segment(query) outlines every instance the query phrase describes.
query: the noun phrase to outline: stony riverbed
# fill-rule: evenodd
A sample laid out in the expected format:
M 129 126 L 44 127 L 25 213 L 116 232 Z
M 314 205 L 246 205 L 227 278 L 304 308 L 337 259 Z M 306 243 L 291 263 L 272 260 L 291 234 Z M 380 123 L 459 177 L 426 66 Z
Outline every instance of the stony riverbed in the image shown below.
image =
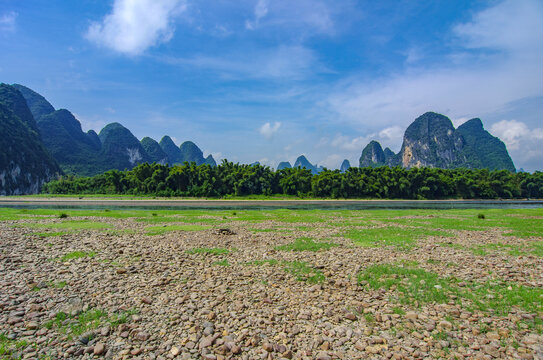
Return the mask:
M 505 313 L 473 306 L 474 298 L 461 298 L 462 291 L 473 283 L 486 284 L 493 281 L 512 289 L 519 285 L 532 289 L 543 288 L 543 258 L 529 254 L 517 255 L 498 251 L 479 255 L 465 249 L 472 245 L 494 243 L 518 245 L 522 240 L 505 236 L 499 230 L 477 231 L 457 231 L 454 238 L 425 237 L 408 249 L 391 246 L 361 247 L 342 237 L 332 228 L 313 223 L 303 230 L 281 224 L 283 231 L 257 231 L 272 228 L 274 223 L 245 224 L 241 223 L 221 224 L 230 231 L 218 231 L 215 227 L 198 231 L 174 231 L 152 236 L 142 234 L 142 224 L 129 219 L 89 219 L 114 225 L 113 230 L 86 230 L 44 237 L 21 225 L 27 220 L 3 221 L 0 227 L 0 358 L 47 359 L 73 358 L 144 359 L 349 359 L 499 358 L 543 359 L 542 313 L 515 305 Z M 376 288 L 359 276 L 365 269 L 380 264 L 394 264 L 395 270 L 413 267 L 446 279 L 454 279 L 454 292 L 443 302 L 421 301 L 424 291 L 441 291 L 445 283 L 439 282 L 428 290 L 420 283 L 413 297 L 402 297 L 399 288 L 418 276 L 414 271 L 408 280 L 389 287 Z M 276 248 L 305 236 L 311 236 L 318 241 L 333 241 L 334 246 L 318 251 L 289 251 Z M 532 305 L 540 309 L 543 298 L 537 292 Z M 503 295 L 500 291 L 484 295 L 489 298 Z M 402 273 L 386 275 L 393 281 Z M 58 219 L 43 219 L 44 223 L 62 221 Z M 456 246 L 440 246 L 444 241 Z

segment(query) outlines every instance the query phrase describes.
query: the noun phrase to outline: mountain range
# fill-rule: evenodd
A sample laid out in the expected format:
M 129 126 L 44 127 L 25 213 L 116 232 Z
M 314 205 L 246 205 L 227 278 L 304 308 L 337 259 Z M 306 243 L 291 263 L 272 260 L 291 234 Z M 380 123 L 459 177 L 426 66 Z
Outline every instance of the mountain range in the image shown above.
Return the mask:
M 448 169 L 459 168 L 486 168 L 490 170 L 499 170 L 504 169 L 515 173 L 516 169 L 504 143 L 484 129 L 482 122 L 478 117 L 464 123 L 455 129 L 450 119 L 444 115 L 432 112 L 427 112 L 416 119 L 405 131 L 400 152 L 396 154 L 388 148 L 383 149 L 378 141 L 372 140 L 362 151 L 359 161 L 359 167 L 400 166 L 405 168 L 420 167 L 432 167 Z M 318 174 L 324 168 L 311 164 L 304 156 L 300 156 L 296 161 L 293 167 L 304 167 Z M 345 172 L 351 166 L 346 158 L 341 165 L 340 171 Z M 291 167 L 289 162 L 280 162 L 277 168 Z
M 0 129 L 2 136 L 0 140 L 0 195 L 37 193 L 42 184 L 62 174 L 71 174 L 81 176 L 92 176 L 112 169 L 125 170 L 145 162 L 153 162 L 172 165 L 187 162 L 217 166 L 211 154 L 206 157 L 194 142 L 185 141 L 178 147 L 167 134 L 159 142 L 147 136 L 140 141 L 123 125 L 116 123 L 107 124 L 98 134 L 92 130 L 84 132 L 80 123 L 72 113 L 65 109 L 56 109 L 40 94 L 22 85 L 9 85 L 1 83 L 0 88 Z M 450 119 L 440 114 L 429 112 L 419 117 L 406 129 L 401 150 L 397 155 L 387 147 L 383 150 L 378 141 L 371 141 L 362 151 L 358 165 L 362 167 L 395 166 L 410 167 L 469 168 L 505 169 L 514 172 L 515 167 L 503 142 L 486 131 L 480 119 L 476 118 L 468 121 L 455 129 Z M 324 170 L 322 166 L 312 164 L 305 156 L 301 154 L 292 165 L 286 161 L 279 163 L 276 170 L 288 168 L 307 168 L 315 175 Z M 345 159 L 340 168 L 341 173 L 347 171 L 352 165 Z
M 98 134 L 92 130 L 84 133 L 80 123 L 71 112 L 65 109 L 55 109 L 42 95 L 20 84 L 9 85 L 0 83 L 0 130 L 3 135 L 0 141 L 0 195 L 30 193 L 36 193 L 43 183 L 63 173 L 84 176 L 92 176 L 113 169 L 123 170 L 132 168 L 139 163 L 148 162 L 155 162 L 163 164 L 181 164 L 186 161 L 215 166 L 215 161 L 211 155 L 206 158 L 196 144 L 188 140 L 177 147 L 169 136 L 164 136 L 160 143 L 146 136 L 140 141 L 125 127 L 118 123 L 107 124 Z

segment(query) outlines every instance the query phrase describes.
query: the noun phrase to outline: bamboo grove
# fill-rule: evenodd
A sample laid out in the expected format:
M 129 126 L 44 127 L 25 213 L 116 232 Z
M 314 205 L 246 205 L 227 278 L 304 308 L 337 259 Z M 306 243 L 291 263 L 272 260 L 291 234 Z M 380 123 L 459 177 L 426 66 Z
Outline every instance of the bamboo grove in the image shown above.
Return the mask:
M 53 194 L 113 194 L 150 195 L 164 197 L 221 197 L 255 195 L 272 196 L 280 194 L 302 197 L 327 198 L 421 199 L 490 199 L 543 198 L 543 173 L 513 173 L 505 170 L 469 169 L 460 168 L 456 169 L 420 168 L 405 169 L 400 167 L 352 168 L 343 173 L 338 170 L 325 170 L 315 175 L 305 168 L 292 168 L 275 171 L 267 166 L 236 164 L 224 160 L 219 166 L 199 165 L 186 163 L 170 167 L 166 165 L 145 163 L 124 171 L 113 170 L 91 177 L 65 176 L 44 185 L 42 192 Z

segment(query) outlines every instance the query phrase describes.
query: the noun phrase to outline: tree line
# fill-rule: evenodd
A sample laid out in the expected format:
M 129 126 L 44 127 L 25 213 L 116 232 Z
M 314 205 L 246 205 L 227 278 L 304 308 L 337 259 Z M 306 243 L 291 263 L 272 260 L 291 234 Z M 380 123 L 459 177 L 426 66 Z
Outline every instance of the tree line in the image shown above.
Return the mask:
M 325 170 L 315 176 L 306 168 L 291 168 L 275 171 L 268 166 L 237 164 L 224 160 L 219 166 L 198 165 L 194 163 L 172 166 L 144 163 L 125 171 L 113 170 L 91 177 L 64 176 L 44 185 L 42 192 L 53 194 L 116 194 L 191 197 L 214 197 L 258 195 L 270 196 L 280 194 L 321 198 L 366 198 L 389 199 L 447 199 L 452 198 L 475 199 L 486 199 L 543 198 L 543 172 L 528 173 L 524 172 L 513 173 L 506 170 L 470 169 L 460 168 L 456 169 L 418 168 L 406 169 L 401 167 L 351 168 L 343 173 L 338 170 Z

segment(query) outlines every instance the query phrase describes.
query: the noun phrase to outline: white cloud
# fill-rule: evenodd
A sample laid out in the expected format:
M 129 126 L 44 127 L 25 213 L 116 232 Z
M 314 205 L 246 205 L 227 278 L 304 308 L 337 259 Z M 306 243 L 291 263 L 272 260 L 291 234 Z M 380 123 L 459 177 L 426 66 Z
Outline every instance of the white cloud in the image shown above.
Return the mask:
M 259 130 L 260 134 L 266 138 L 268 140 L 272 138 L 274 134 L 278 131 L 281 126 L 281 122 L 276 122 L 272 125 L 271 123 L 267 122 L 265 124 L 261 126 Z
M 543 129 L 537 128 L 531 129 L 523 122 L 515 120 L 503 120 L 496 123 L 491 126 L 491 133 L 503 140 L 509 150 L 518 150 L 523 142 L 527 141 L 528 139 L 533 140 L 543 140 Z
M 254 30 L 258 25 L 260 21 L 260 19 L 264 17 L 268 12 L 268 1 L 266 0 L 258 0 L 254 10 L 254 20 L 252 21 L 247 20 L 245 25 L 248 30 Z
M 18 14 L 15 12 L 11 11 L 0 15 L 0 33 L 9 32 L 14 32 L 16 28 L 16 19 Z
M 481 48 L 520 51 L 532 51 L 534 47 L 543 48 L 543 28 L 542 24 L 543 4 L 540 0 L 506 0 L 500 2 L 495 6 L 484 10 L 474 15 L 473 21 L 457 25 L 453 30 L 463 41 L 464 45 L 469 48 Z
M 98 44 L 128 55 L 139 55 L 149 48 L 163 42 L 167 42 L 172 38 L 174 31 L 173 19 L 187 8 L 184 0 L 114 0 L 112 12 L 106 15 L 101 22 L 92 22 L 86 34 L 87 39 Z
M 541 160 L 543 157 L 543 128 L 531 128 L 524 122 L 516 120 L 501 120 L 491 126 L 490 131 L 493 135 L 499 137 L 506 145 L 517 167 L 523 167 L 527 170 L 531 171 L 536 170 L 541 170 Z
M 337 154 L 330 154 L 319 164 L 327 168 L 328 169 L 334 169 L 339 168 L 339 164 L 343 161 L 344 158 L 341 155 Z

